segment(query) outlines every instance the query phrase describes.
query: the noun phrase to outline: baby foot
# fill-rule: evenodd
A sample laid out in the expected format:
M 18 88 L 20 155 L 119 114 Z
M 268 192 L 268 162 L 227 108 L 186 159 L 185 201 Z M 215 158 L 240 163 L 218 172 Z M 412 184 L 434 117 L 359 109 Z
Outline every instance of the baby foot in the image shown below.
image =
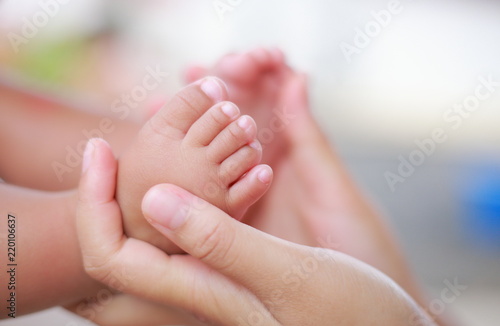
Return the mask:
M 141 201 L 147 190 L 154 185 L 161 183 L 169 183 L 177 185 L 208 201 L 222 209 L 235 218 L 241 218 L 249 206 L 258 200 L 269 187 L 272 177 L 272 171 L 268 166 L 258 165 L 262 155 L 262 148 L 257 138 L 257 126 L 250 116 L 241 116 L 238 108 L 235 104 L 225 101 L 227 93 L 224 83 L 216 78 L 208 77 L 183 89 L 177 94 L 155 115 L 145 124 L 132 144 L 121 157 L 119 163 L 117 198 L 124 216 L 124 229 L 128 235 L 151 243 L 172 254 L 175 247 L 156 231 L 152 229 L 142 216 L 141 209 Z
M 186 81 L 191 82 L 208 74 L 216 76 L 224 80 L 228 86 L 229 98 L 240 107 L 243 113 L 252 115 L 255 119 L 259 128 L 258 138 L 265 150 L 263 159 L 264 163 L 273 165 L 280 156 L 283 145 L 283 132 L 292 118 L 280 102 L 281 94 L 284 82 L 291 71 L 286 65 L 282 52 L 276 49 L 267 49 L 259 48 L 246 53 L 226 55 L 216 63 L 214 67 L 210 69 L 197 66 L 190 67 L 186 72 Z

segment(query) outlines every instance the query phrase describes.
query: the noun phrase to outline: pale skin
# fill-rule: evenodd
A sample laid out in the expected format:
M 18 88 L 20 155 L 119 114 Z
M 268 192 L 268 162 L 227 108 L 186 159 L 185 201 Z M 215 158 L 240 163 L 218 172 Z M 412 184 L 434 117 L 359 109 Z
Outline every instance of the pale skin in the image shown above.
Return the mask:
M 147 164 L 170 171 L 175 171 L 178 182 L 193 190 L 202 189 L 207 185 L 212 187 L 208 197 L 228 210 L 232 208 L 235 215 L 240 209 L 240 215 L 268 189 L 272 179 L 272 170 L 267 166 L 258 164 L 262 154 L 261 146 L 255 138 L 255 122 L 249 116 L 242 116 L 234 104 L 215 97 L 203 84 L 210 83 L 223 93 L 224 89 L 222 82 L 214 78 L 207 78 L 184 88 L 161 110 L 149 120 L 137 137 L 139 143 L 145 135 L 151 143 L 144 143 L 144 148 L 131 147 L 120 160 L 126 167 L 128 159 L 136 161 L 147 157 Z M 2 194 L 1 205 L 6 214 L 11 212 L 17 216 L 19 237 L 18 246 L 24 250 L 18 254 L 19 278 L 28 280 L 18 289 L 18 315 L 58 305 L 69 305 L 82 298 L 96 293 L 100 287 L 86 276 L 83 270 L 75 234 L 74 215 L 76 199 L 74 191 L 55 193 L 38 192 L 2 183 L 0 190 Z M 144 178 L 129 186 L 127 190 L 132 192 L 136 188 L 143 189 L 141 182 L 150 181 L 147 176 L 154 176 L 161 180 L 157 169 L 142 170 L 138 167 L 135 171 L 130 170 L 130 179 L 140 174 Z M 2 273 L 0 281 L 5 284 L 8 275 Z M 158 153 L 156 146 L 161 147 L 162 152 Z M 2 240 L 8 235 L 2 232 Z M 47 217 L 40 216 L 40 212 L 44 213 Z M 72 286 L 64 286 L 68 282 Z
M 80 170 L 79 166 L 73 173 L 66 174 L 63 182 L 59 182 L 51 169 L 51 161 L 56 160 L 64 162 L 64 146 L 69 145 L 74 146 L 78 143 L 80 135 L 73 134 L 71 130 L 82 130 L 98 123 L 101 118 L 71 109 L 67 105 L 46 99 L 14 87 L 5 83 L 0 83 L 1 110 L 0 129 L 0 176 L 10 184 L 0 182 L 0 215 L 6 218 L 9 213 L 16 217 L 16 262 L 18 266 L 16 272 L 18 283 L 16 287 L 17 303 L 17 316 L 59 305 L 71 304 L 93 294 L 104 287 L 84 274 L 77 241 L 74 214 L 77 198 L 76 190 L 53 192 L 29 189 L 24 187 L 47 190 L 72 189 L 79 180 Z M 134 129 L 133 125 L 124 121 L 118 129 L 116 134 L 107 138 L 114 143 L 117 149 L 122 148 L 129 132 Z M 0 245 L 5 248 L 7 233 L 7 228 L 2 226 L 0 234 Z M 0 284 L 8 284 L 7 273 L 0 273 Z M 7 291 L 0 291 L 0 300 L 7 300 Z M 7 311 L 2 307 L 2 318 L 7 317 Z
M 0 121 L 0 177 L 9 183 L 29 188 L 52 191 L 69 190 L 75 188 L 79 179 L 81 168 L 81 156 L 87 140 L 82 131 L 90 131 L 99 129 L 101 121 L 106 117 L 95 115 L 76 109 L 70 104 L 43 97 L 38 94 L 16 87 L 0 79 L 0 113 L 2 117 Z M 136 123 L 110 118 L 113 132 L 101 134 L 113 147 L 119 154 L 129 144 L 139 129 Z M 63 169 L 58 174 L 54 169 L 54 161 L 69 168 Z M 68 148 L 78 153 L 78 157 L 70 157 L 71 161 L 67 162 Z
M 218 208 L 176 186 L 165 184 L 156 186 L 147 192 L 142 204 L 142 210 L 149 223 L 190 255 L 170 255 L 147 243 L 127 237 L 123 234 L 121 211 L 114 197 L 116 182 L 117 164 L 109 148 L 104 142 L 95 140 L 88 154 L 89 166 L 82 176 L 77 216 L 78 232 L 86 271 L 93 277 L 107 285 L 122 284 L 120 290 L 164 305 L 179 307 L 214 325 L 247 325 L 257 322 L 261 325 L 412 325 L 416 321 L 428 325 L 436 325 L 397 284 L 379 271 L 351 257 L 335 251 L 298 245 L 269 235 L 236 221 Z M 112 271 L 124 271 L 124 277 L 112 276 Z
M 390 235 L 376 213 L 366 202 L 347 175 L 337 157 L 332 152 L 306 109 L 297 121 L 303 121 L 302 125 L 295 125 L 276 137 L 274 143 L 262 145 L 273 153 L 279 152 L 272 145 L 286 141 L 286 146 L 276 147 L 284 149 L 286 153 L 281 160 L 265 157 L 265 162 L 271 164 L 276 171 L 278 177 L 270 194 L 246 216 L 259 217 L 249 220 L 250 223 L 268 232 L 290 240 L 315 246 L 325 246 L 330 244 L 337 249 L 369 262 L 393 278 L 416 298 L 420 296 L 410 274 Z M 300 103 L 307 104 L 303 97 L 297 100 L 296 94 L 304 93 L 289 90 L 297 89 L 297 82 L 292 83 L 277 95 L 272 87 L 270 93 L 275 95 L 274 99 L 270 94 L 265 96 L 269 101 L 256 100 L 255 94 L 261 94 L 264 85 L 276 85 L 289 71 L 280 70 L 283 66 L 279 53 L 259 49 L 240 55 L 230 55 L 231 60 L 222 59 L 214 69 L 191 68 L 188 72 L 188 81 L 200 77 L 207 72 L 221 77 L 228 81 L 230 99 L 235 101 L 244 113 L 253 113 L 259 126 L 267 127 L 266 123 L 269 119 L 269 111 L 263 111 L 268 103 L 270 107 Z M 108 305 L 94 320 L 100 324 L 127 325 L 121 318 L 123 314 L 112 314 L 117 309 L 122 311 L 121 307 L 139 306 L 148 308 L 147 316 L 155 316 L 150 325 L 161 324 L 158 320 L 170 320 L 170 310 L 157 304 L 152 304 L 131 296 L 120 295 Z M 338 223 L 349 220 L 353 216 L 357 222 L 352 224 L 366 225 L 365 229 L 373 230 L 372 234 L 351 229 L 353 239 L 363 236 L 369 241 L 364 244 L 364 249 L 348 241 L 327 236 L 325 241 L 318 243 L 317 238 L 325 238 L 325 234 L 333 225 L 337 234 L 342 235 L 342 229 L 350 223 Z M 308 164 L 299 164 L 301 155 L 306 149 L 310 162 L 317 165 L 309 179 L 305 173 L 299 173 Z M 315 197 L 311 195 L 322 192 L 339 195 L 348 200 L 335 200 L 333 208 L 331 196 Z M 349 212 L 341 219 L 337 219 L 334 225 L 329 222 L 332 211 Z M 310 141 L 305 149 L 306 142 L 293 138 L 293 133 L 287 132 L 301 127 L 299 134 Z M 131 326 L 147 320 L 142 316 L 137 316 L 135 323 L 131 316 L 126 316 Z M 116 153 L 122 152 L 124 146 L 119 144 L 115 145 L 114 139 L 108 139 Z M 64 153 L 64 136 L 53 140 L 61 144 L 59 153 Z M 261 64 L 251 65 L 259 58 L 268 57 Z M 29 160 L 33 158 L 31 152 L 24 152 L 25 157 Z M 55 248 L 63 253 L 72 245 L 68 245 L 63 248 Z M 124 133 L 124 137 L 132 138 L 135 133 Z M 242 80 L 239 76 L 254 76 L 248 80 Z M 283 229 L 283 218 L 288 218 L 285 222 L 288 227 Z M 79 170 L 76 169 L 74 181 L 78 179 Z M 24 178 L 27 183 L 37 178 Z M 272 71 L 282 71 L 277 74 L 272 77 Z M 252 106 L 257 106 L 257 112 L 252 112 Z M 92 128 L 96 123 L 92 123 L 84 128 Z M 182 323 L 177 319 L 171 322 Z M 22 203 L 27 203 L 20 196 Z M 57 182 L 53 186 L 60 186 Z M 77 277 L 75 283 L 79 284 Z
M 6 242 L 7 234 L 7 214 L 15 215 L 16 222 L 16 276 L 17 316 L 48 308 L 57 305 L 70 304 L 83 297 L 91 295 L 103 286 L 88 277 L 84 272 L 78 245 L 75 240 L 76 231 L 74 218 L 67 218 L 73 216 L 76 202 L 76 193 L 51 193 L 32 190 L 0 183 L 0 213 L 6 225 L 1 228 L 1 246 L 7 256 Z M 3 271 L 0 275 L 0 282 L 4 287 L 9 281 L 9 275 Z M 8 299 L 6 291 L 0 291 L 0 299 L 4 302 Z M 2 319 L 7 317 L 6 307 L 2 305 Z
M 103 137 L 112 147 L 115 153 L 119 157 L 136 136 L 141 127 L 136 123 L 119 119 L 109 110 L 105 110 L 106 116 L 93 115 L 75 107 L 74 103 L 59 101 L 19 87 L 0 78 L 0 110 L 2 118 L 0 122 L 0 176 L 9 183 L 35 189 L 56 191 L 73 189 L 77 186 L 81 169 L 81 155 L 88 139 L 83 131 L 93 131 L 99 128 L 103 118 L 110 118 L 113 131 L 108 133 L 104 132 Z M 259 127 L 265 127 L 273 108 L 278 106 L 278 91 L 281 87 L 284 64 L 283 55 L 277 50 L 256 49 L 239 55 L 229 55 L 223 58 L 217 66 L 209 71 L 199 67 L 190 67 L 186 73 L 186 80 L 191 83 L 206 76 L 208 72 L 225 79 L 229 90 L 230 100 L 239 106 L 243 114 L 250 114 L 256 118 Z M 80 161 L 69 171 L 63 173 L 59 179 L 51 163 L 56 162 L 66 165 L 67 151 L 68 147 L 78 152 Z M 264 163 L 272 162 L 265 154 Z M 265 148 L 269 146 L 278 147 L 273 144 L 263 144 Z M 233 59 L 226 62 L 226 58 Z
M 65 305 L 72 306 L 76 312 L 86 312 L 84 299 L 83 306 L 77 302 L 83 298 L 91 298 L 104 288 L 88 277 L 83 271 L 75 235 L 74 215 L 75 191 L 51 193 L 15 187 L 13 184 L 26 187 L 53 191 L 73 188 L 78 181 L 81 167 L 79 163 L 71 167 L 71 171 L 63 174 L 63 178 L 59 179 L 53 169 L 52 162 L 66 163 L 67 146 L 81 153 L 81 144 L 85 145 L 83 130 L 89 131 L 98 128 L 104 117 L 90 114 L 75 109 L 66 103 L 54 101 L 12 86 L 7 83 L 0 83 L 0 87 L 2 119 L 0 119 L 0 175 L 10 184 L 2 184 L 0 190 L 2 194 L 0 206 L 4 213 L 14 212 L 22 223 L 17 225 L 19 234 L 31 234 L 31 237 L 23 236 L 18 239 L 18 245 L 31 254 L 21 251 L 18 257 L 18 264 L 29 266 L 36 263 L 37 268 L 21 269 L 18 275 L 25 280 L 20 290 L 18 315 L 28 313 L 57 305 Z M 136 124 L 126 121 L 111 119 L 114 132 L 103 134 L 119 156 L 124 151 L 136 135 L 139 128 Z M 246 146 L 242 146 L 249 155 L 242 159 L 253 161 L 260 156 L 260 150 Z M 268 61 L 255 66 L 256 71 L 268 72 L 271 65 Z M 58 237 L 51 241 L 44 241 L 53 230 L 57 230 Z M 259 196 L 254 193 L 247 203 L 254 201 Z M 252 135 L 243 134 L 250 145 Z M 248 176 L 257 176 L 260 170 L 254 170 Z M 267 176 L 262 187 L 267 188 L 269 181 Z M 7 274 L 1 274 L 0 279 L 2 285 Z M 47 215 L 54 224 L 46 224 Z M 267 167 L 259 167 L 264 169 L 264 174 L 270 171 Z M 252 119 L 247 119 L 251 126 L 251 133 L 253 125 Z M 72 286 L 59 286 L 68 282 Z M 244 166 L 250 167 L 251 163 L 245 162 Z M 156 313 L 160 318 L 165 313 Z M 231 118 L 238 119 L 239 113 Z M 253 78 L 260 78 L 257 72 Z M 39 212 L 44 212 L 42 219 Z M 241 213 L 246 209 L 241 207 Z M 130 156 L 135 159 L 133 152 Z
M 74 215 L 77 198 L 76 190 L 60 191 L 66 189 L 74 189 L 79 179 L 81 167 L 77 166 L 59 181 L 51 166 L 52 161 L 65 162 L 65 146 L 77 147 L 82 140 L 81 130 L 95 128 L 103 117 L 96 116 L 76 110 L 69 105 L 52 100 L 15 87 L 0 80 L 1 115 L 0 124 L 0 175 L 7 183 L 0 183 L 0 215 L 6 218 L 9 213 L 16 217 L 17 250 L 16 254 L 17 272 L 17 316 L 48 308 L 57 305 L 68 305 L 94 294 L 104 286 L 91 279 L 84 273 L 77 240 Z M 135 134 L 137 127 L 132 123 L 121 121 L 115 121 L 116 131 L 106 137 L 118 151 L 125 147 L 131 135 Z M 7 233 L 7 228 L 2 226 L 0 234 L 0 245 L 5 248 Z M 0 284 L 7 284 L 7 273 L 0 273 Z M 7 300 L 7 291 L 0 291 L 0 300 Z M 2 306 L 2 319 L 8 315 Z M 50 192 L 46 190 L 58 190 L 58 192 Z
M 174 252 L 175 248 L 164 242 L 157 232 L 153 232 L 140 211 L 140 200 L 148 189 L 162 180 L 169 180 L 175 184 L 186 184 L 194 193 L 214 203 L 237 218 L 241 218 L 249 206 L 257 201 L 269 187 L 272 177 L 272 171 L 268 166 L 258 165 L 262 156 L 262 148 L 257 138 L 257 128 L 254 120 L 248 116 L 241 116 L 238 106 L 226 101 L 228 97 L 225 84 L 221 80 L 211 77 L 207 77 L 181 90 L 151 119 L 146 123 L 130 146 L 121 154 L 116 197 L 125 215 L 124 226 L 127 235 L 152 243 L 168 252 Z M 259 177 L 261 182 L 255 182 Z
M 273 75 L 268 73 L 261 83 L 269 85 L 280 84 L 279 90 L 270 87 L 275 93 L 275 98 L 268 103 L 273 107 L 285 110 L 292 118 L 282 131 L 276 133 L 272 143 L 263 144 L 264 149 L 279 155 L 264 155 L 264 163 L 270 164 L 275 173 L 273 187 L 257 205 L 253 205 L 243 221 L 261 230 L 284 239 L 305 245 L 320 246 L 338 250 L 370 264 L 381 270 L 395 280 L 406 290 L 423 303 L 423 299 L 392 234 L 384 220 L 367 200 L 355 184 L 338 156 L 333 150 L 310 112 L 306 78 L 302 75 L 293 72 L 282 64 L 279 53 L 258 49 L 252 52 L 236 55 L 232 54 L 221 59 L 214 68 L 208 69 L 194 66 L 189 69 L 187 75 L 187 81 L 202 77 L 204 73 L 214 74 L 226 80 L 233 99 L 243 101 L 253 96 L 260 88 L 246 85 L 245 76 L 253 76 L 259 71 L 255 68 L 251 71 L 252 63 L 266 57 L 270 58 L 268 64 L 279 73 Z M 273 116 L 268 113 L 264 118 L 256 120 L 260 128 L 267 127 L 269 118 Z
M 307 95 L 303 77 L 290 78 L 283 91 L 285 105 L 293 109 L 298 117 L 284 135 L 287 145 L 286 155 L 280 163 L 274 164 L 276 175 L 274 185 L 258 206 L 247 215 L 254 216 L 249 222 L 256 227 L 286 239 L 315 246 L 329 247 L 350 254 L 355 258 L 368 261 L 374 266 L 390 276 L 424 307 L 427 301 L 422 296 L 392 236 L 384 222 L 359 191 L 349 177 L 337 156 L 332 150 L 308 110 Z M 116 310 L 122 303 L 126 308 L 135 305 L 144 306 L 145 302 L 131 296 L 127 298 L 122 296 L 116 302 Z M 135 325 L 142 322 L 148 325 L 147 314 L 129 322 L 116 317 L 121 325 Z M 166 311 L 155 303 L 148 306 L 155 311 L 157 317 Z M 104 312 L 99 316 L 106 322 L 113 318 L 110 313 Z M 446 325 L 447 323 L 438 315 L 439 325 Z M 185 321 L 186 325 L 195 325 L 193 321 Z M 339 217 L 334 218 L 337 213 L 343 213 Z M 165 324 L 169 319 L 165 316 Z M 288 227 L 283 228 L 284 222 Z
M 44 190 L 63 190 L 75 187 L 79 176 L 82 147 L 85 143 L 83 132 L 99 129 L 104 118 L 72 109 L 67 105 L 38 97 L 3 83 L 0 93 L 6 100 L 0 108 L 5 119 L 0 120 L 0 174 L 8 183 Z M 199 182 L 192 179 L 201 179 L 191 172 L 195 171 L 215 181 L 212 169 L 193 169 L 193 157 L 186 157 L 182 160 L 173 161 L 174 156 L 160 153 L 165 145 L 161 137 L 153 145 L 149 142 L 155 132 L 148 123 L 136 137 L 139 127 L 133 123 L 107 117 L 105 127 L 101 132 L 120 158 L 119 185 L 117 189 L 118 201 L 126 208 L 125 227 L 130 235 L 149 241 L 169 252 L 179 250 L 146 224 L 140 210 L 140 201 L 136 199 L 143 196 L 148 187 L 159 182 L 172 182 L 180 185 L 188 186 L 177 180 L 189 176 L 192 180 L 192 187 L 186 187 L 203 198 L 215 201 L 235 217 L 241 217 L 252 200 L 242 206 L 237 198 L 217 195 L 214 199 L 212 194 L 220 189 L 219 179 L 215 188 L 199 188 Z M 269 109 L 276 105 L 284 67 L 283 55 L 277 50 L 257 49 L 241 55 L 231 55 L 224 58 L 213 72 L 229 79 L 230 99 L 242 104 L 242 113 L 256 113 L 262 124 L 274 113 Z M 222 84 L 214 88 L 213 98 L 199 94 L 191 99 L 196 102 L 195 109 L 206 110 L 213 104 L 228 99 L 226 86 Z M 248 131 L 247 140 L 249 146 L 257 135 L 253 119 L 247 117 Z M 259 160 L 255 152 L 261 152 L 260 148 L 252 151 L 247 148 L 247 168 Z M 236 167 L 222 178 L 226 186 L 241 174 Z M 279 154 L 279 138 L 270 145 L 264 144 L 268 153 Z M 178 144 L 184 130 L 174 130 L 167 138 L 176 136 Z M 235 74 L 226 61 L 240 66 L 242 74 Z M 200 69 L 190 69 L 188 80 L 198 75 L 202 78 Z M 171 101 L 175 106 L 182 102 L 182 94 L 177 94 Z M 76 159 L 72 156 L 68 164 L 68 148 L 77 153 Z M 184 120 L 184 116 L 168 117 L 169 121 Z M 268 163 L 273 161 L 268 154 L 263 160 Z M 146 160 L 147 155 L 156 157 L 156 160 Z M 180 173 L 179 168 L 183 168 L 189 172 Z M 258 140 L 252 145 L 259 146 Z M 236 113 L 235 120 L 241 114 Z
M 237 104 L 243 114 L 249 114 L 256 119 L 257 127 L 261 128 L 265 127 L 276 113 L 274 111 L 281 108 L 280 103 L 282 87 L 285 79 L 292 72 L 285 64 L 283 54 L 278 49 L 256 49 L 246 53 L 225 55 L 212 69 L 206 69 L 199 67 L 190 67 L 186 73 L 186 79 L 190 84 L 208 74 L 213 74 L 227 81 L 212 89 L 213 101 L 219 101 L 230 100 Z M 146 223 L 140 209 L 140 203 L 138 199 L 143 197 L 148 188 L 162 180 L 169 180 L 175 183 L 176 178 L 192 174 L 193 169 L 186 173 L 177 173 L 178 166 L 190 166 L 183 161 L 170 166 L 176 167 L 170 170 L 151 165 L 147 158 L 142 159 L 136 155 L 143 149 L 147 149 L 151 155 L 158 155 L 158 149 L 162 149 L 162 144 L 158 144 L 156 153 L 151 145 L 146 146 L 140 142 L 151 142 L 147 131 L 133 143 L 129 150 L 122 154 L 121 159 L 133 156 L 126 164 L 120 164 L 118 175 L 118 185 L 117 198 L 120 205 L 124 210 L 124 227 L 127 234 L 136 238 L 147 241 L 170 253 L 180 252 L 178 248 Z M 283 137 L 275 137 L 271 143 L 261 140 L 255 128 L 253 134 L 265 150 L 261 162 L 268 164 L 273 164 L 281 153 L 283 142 Z M 197 188 L 189 189 L 202 198 L 214 202 L 235 218 L 241 218 L 248 205 L 244 205 L 245 209 L 235 209 L 230 202 L 222 204 L 221 199 L 210 198 L 210 190 Z M 129 172 L 141 169 L 152 169 L 156 171 L 161 171 L 161 175 L 150 175 L 145 177 L 140 188 L 133 183 L 135 175 Z M 206 99 L 199 98 L 199 107 L 206 106 Z M 185 117 L 176 117 L 170 116 L 168 121 L 174 121 Z M 157 163 L 164 162 L 156 159 Z M 173 98 L 174 102 L 180 100 Z

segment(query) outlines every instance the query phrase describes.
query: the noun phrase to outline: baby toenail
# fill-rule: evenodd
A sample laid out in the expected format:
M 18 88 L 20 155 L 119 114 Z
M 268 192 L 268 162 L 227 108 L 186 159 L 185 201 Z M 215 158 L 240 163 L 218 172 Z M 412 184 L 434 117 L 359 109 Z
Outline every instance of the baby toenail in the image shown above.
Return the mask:
M 223 112 L 227 117 L 232 118 L 236 117 L 239 113 L 239 111 L 237 107 L 234 104 L 230 103 L 225 103 L 221 108 Z
M 209 77 L 202 81 L 201 87 L 202 91 L 209 97 L 216 102 L 218 102 L 222 100 L 223 95 L 223 91 L 221 86 L 217 80 L 213 77 Z
M 261 148 L 261 147 L 260 143 L 256 140 L 253 141 L 253 142 L 249 144 L 250 147 L 256 150 L 260 150 Z
M 245 130 L 249 129 L 251 125 L 251 121 L 249 117 L 247 116 L 242 116 L 238 121 L 238 123 L 237 123 L 239 127 Z
M 266 168 L 262 168 L 261 171 L 258 172 L 257 176 L 258 180 L 265 184 L 269 184 L 271 181 L 272 177 L 272 173 L 269 167 L 264 167 Z

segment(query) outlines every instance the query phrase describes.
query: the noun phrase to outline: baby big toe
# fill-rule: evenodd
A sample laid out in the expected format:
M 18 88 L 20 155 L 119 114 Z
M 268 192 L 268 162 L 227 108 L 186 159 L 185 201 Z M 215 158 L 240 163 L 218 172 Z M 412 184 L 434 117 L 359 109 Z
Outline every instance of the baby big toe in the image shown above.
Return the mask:
M 214 77 L 208 77 L 187 86 L 180 91 L 158 112 L 150 119 L 149 124 L 156 132 L 163 133 L 172 128 L 182 133 L 186 133 L 194 122 L 198 120 L 204 113 L 216 103 L 226 100 L 228 96 L 225 84 L 220 80 Z

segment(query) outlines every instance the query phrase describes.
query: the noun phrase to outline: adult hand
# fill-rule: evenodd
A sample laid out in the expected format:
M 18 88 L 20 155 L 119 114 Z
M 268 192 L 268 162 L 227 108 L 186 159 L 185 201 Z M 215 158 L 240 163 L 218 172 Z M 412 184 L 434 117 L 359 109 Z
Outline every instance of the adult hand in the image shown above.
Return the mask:
M 262 231 L 296 243 L 334 249 L 364 262 L 378 269 L 398 283 L 406 291 L 422 305 L 427 305 L 401 251 L 401 247 L 384 219 L 355 183 L 348 171 L 315 120 L 310 109 L 306 78 L 302 75 L 293 72 L 285 81 L 282 87 L 279 107 L 284 107 L 291 118 L 279 137 L 284 137 L 286 141 L 285 152 L 281 157 L 281 161 L 271 165 L 274 171 L 273 185 L 264 197 L 248 213 L 245 222 Z
M 126 237 L 123 233 L 120 210 L 114 198 L 116 163 L 109 149 L 102 141 L 93 140 L 85 157 L 84 172 L 81 178 L 77 222 L 85 269 L 92 277 L 118 290 L 166 305 L 178 307 L 189 311 L 204 320 L 221 325 L 401 325 L 424 321 L 432 324 L 408 295 L 388 277 L 365 264 L 335 251 L 297 245 L 271 236 L 236 221 L 214 206 L 173 185 L 157 185 L 146 194 L 143 203 L 143 211 L 151 224 L 190 255 L 168 255 L 147 243 Z

